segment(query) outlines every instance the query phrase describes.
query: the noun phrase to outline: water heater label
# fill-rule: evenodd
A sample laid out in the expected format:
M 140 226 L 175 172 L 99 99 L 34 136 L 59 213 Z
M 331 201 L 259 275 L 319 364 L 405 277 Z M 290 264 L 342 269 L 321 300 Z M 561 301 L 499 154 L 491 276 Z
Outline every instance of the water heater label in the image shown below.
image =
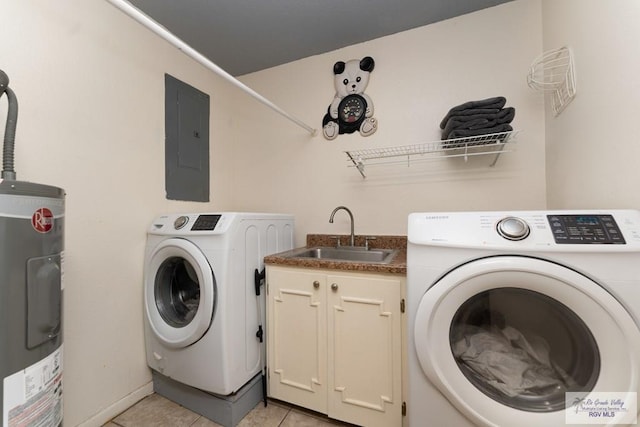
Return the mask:
M 31 219 L 31 223 L 33 227 L 37 232 L 42 233 L 48 233 L 52 229 L 54 220 L 53 213 L 47 208 L 40 208 L 34 212 Z
M 29 425 L 48 426 L 58 426 L 61 422 L 63 417 L 62 380 L 62 346 L 49 356 L 17 373 L 4 378 L 3 387 L 3 425 L 8 427 Z

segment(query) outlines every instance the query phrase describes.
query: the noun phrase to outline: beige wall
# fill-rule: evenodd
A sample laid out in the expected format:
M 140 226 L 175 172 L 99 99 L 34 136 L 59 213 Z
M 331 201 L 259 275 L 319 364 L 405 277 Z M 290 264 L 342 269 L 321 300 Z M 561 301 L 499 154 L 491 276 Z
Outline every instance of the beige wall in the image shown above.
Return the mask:
M 577 96 L 558 117 L 554 117 L 550 108 L 546 108 L 547 195 L 549 208 L 591 208 L 595 209 L 628 208 L 637 209 L 640 205 L 640 169 L 639 165 L 640 153 L 637 131 L 640 97 L 640 25 L 640 2 L 633 0 L 615 0 L 607 2 L 596 0 L 543 0 L 544 50 L 570 46 L 575 56 L 577 87 Z
M 234 89 L 102 0 L 32 0 L 2 1 L 2 21 L 0 28 L 0 66 L 9 76 L 20 105 L 16 142 L 16 169 L 18 179 L 60 186 L 67 191 L 66 222 L 64 339 L 65 425 L 74 426 L 89 419 L 88 425 L 96 425 L 149 390 L 150 373 L 145 363 L 142 322 L 142 264 L 146 229 L 154 216 L 162 212 L 229 209 L 232 189 L 225 177 L 229 175 L 227 162 L 233 125 L 226 101 L 234 98 Z M 183 203 L 164 200 L 164 75 L 165 71 L 211 95 L 212 204 Z M 4 135 L 7 103 L 4 97 L 0 100 L 0 135 Z
M 348 228 L 345 214 L 336 217 L 336 225 L 327 222 L 331 209 L 343 203 L 355 212 L 357 233 L 405 234 L 407 213 L 431 210 L 524 209 L 545 208 L 544 99 L 526 86 L 525 77 L 529 64 L 542 50 L 540 0 L 521 0 L 462 17 L 306 59 L 247 76 L 242 79 L 271 100 L 318 128 L 334 91 L 331 70 L 334 62 L 371 55 L 377 63 L 367 92 L 373 99 L 380 128 L 374 136 L 344 135 L 332 142 L 305 132 L 202 68 L 103 0 L 1 0 L 3 17 L 0 33 L 0 67 L 9 75 L 20 104 L 16 149 L 16 168 L 18 179 L 60 186 L 67 191 L 65 274 L 65 425 L 99 425 L 149 391 L 150 374 L 145 362 L 142 326 L 142 282 L 145 229 L 158 213 L 232 209 L 295 213 L 298 244 L 308 232 L 346 233 Z M 438 139 L 438 123 L 449 108 L 462 102 L 503 94 L 517 111 L 515 127 L 522 130 L 514 153 L 503 154 L 495 168 L 488 168 L 491 158 L 437 160 L 413 165 L 370 168 L 366 181 L 348 164 L 343 150 L 426 143 Z M 211 204 L 166 201 L 164 195 L 164 76 L 165 71 L 211 95 Z M 0 101 L 0 125 L 4 128 L 6 101 Z
M 298 243 L 302 243 L 305 235 L 311 232 L 348 233 L 348 217 L 341 212 L 333 225 L 328 223 L 329 213 L 338 205 L 348 205 L 356 217 L 356 234 L 406 234 L 406 215 L 414 211 L 505 209 L 536 209 L 545 208 L 544 97 L 528 88 L 525 77 L 531 62 L 542 50 L 540 1 L 528 0 L 513 2 L 450 20 L 397 34 L 245 76 L 241 80 L 318 128 L 334 93 L 332 67 L 336 61 L 372 56 L 377 61 L 367 91 L 374 103 L 380 129 L 373 136 L 342 135 L 333 141 L 326 141 L 321 135 L 311 138 L 301 129 L 246 99 L 246 112 L 239 120 L 243 120 L 243 132 L 237 136 L 233 182 L 243 191 L 235 194 L 234 205 L 247 211 L 275 207 L 296 215 Z M 521 130 L 515 152 L 502 155 L 494 169 L 489 167 L 493 157 L 476 158 L 466 163 L 460 158 L 417 163 L 408 168 L 401 165 L 368 168 L 365 181 L 354 168 L 349 168 L 344 150 L 400 146 L 425 143 L 439 139 L 439 122 L 450 108 L 460 103 L 499 95 L 506 96 L 508 105 L 516 108 L 515 128 Z M 268 135 L 275 130 L 279 134 L 275 140 Z

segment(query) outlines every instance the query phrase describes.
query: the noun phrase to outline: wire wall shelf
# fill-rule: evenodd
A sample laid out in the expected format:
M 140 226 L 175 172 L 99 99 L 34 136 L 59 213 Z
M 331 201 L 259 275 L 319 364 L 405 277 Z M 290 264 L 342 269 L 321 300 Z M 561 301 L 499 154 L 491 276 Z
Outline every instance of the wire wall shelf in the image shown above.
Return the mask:
M 516 136 L 520 131 L 510 131 L 470 137 L 451 139 L 412 145 L 345 151 L 350 167 L 354 167 L 359 171 L 363 178 L 366 178 L 364 167 L 385 164 L 405 164 L 409 167 L 414 162 L 456 157 L 463 157 L 466 162 L 470 156 L 495 155 L 490 167 L 494 167 L 501 153 L 513 151 L 507 145 L 516 142 Z

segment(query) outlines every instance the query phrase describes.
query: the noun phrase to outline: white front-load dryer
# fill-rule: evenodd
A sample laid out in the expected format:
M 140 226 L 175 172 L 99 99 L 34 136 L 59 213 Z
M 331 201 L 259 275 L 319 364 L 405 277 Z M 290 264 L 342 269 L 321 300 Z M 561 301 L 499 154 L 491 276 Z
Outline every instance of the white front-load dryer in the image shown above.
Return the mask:
M 640 386 L 640 212 L 628 210 L 607 211 L 550 211 L 418 213 L 409 215 L 407 266 L 408 387 L 407 418 L 410 426 L 552 426 L 633 423 L 637 422 L 637 396 Z
M 222 212 L 218 213 L 178 214 L 164 215 L 155 219 L 148 230 L 144 269 L 144 316 L 147 363 L 151 369 L 182 384 L 219 395 L 228 395 L 238 390 L 264 368 L 264 352 L 260 337 L 265 321 L 264 290 L 258 297 L 256 290 L 256 272 L 263 272 L 263 256 L 291 249 L 294 241 L 294 221 L 291 215 L 251 213 Z

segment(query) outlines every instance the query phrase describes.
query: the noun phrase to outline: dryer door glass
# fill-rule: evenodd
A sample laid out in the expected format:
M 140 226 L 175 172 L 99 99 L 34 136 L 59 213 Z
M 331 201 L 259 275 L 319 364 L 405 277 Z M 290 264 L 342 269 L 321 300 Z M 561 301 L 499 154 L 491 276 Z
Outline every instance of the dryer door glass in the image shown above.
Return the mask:
M 174 327 L 178 328 L 186 326 L 192 321 L 196 314 L 200 303 L 200 284 L 194 267 L 185 259 L 181 257 L 172 257 L 163 261 L 159 268 L 155 278 L 155 302 L 159 313 L 166 323 Z
M 415 313 L 413 338 L 419 365 L 430 382 L 477 425 L 566 425 L 567 406 L 575 403 L 563 391 L 576 392 L 582 395 L 612 391 L 635 394 L 640 388 L 640 330 L 626 308 L 601 285 L 590 278 L 562 265 L 541 259 L 519 256 L 497 256 L 478 259 L 458 266 L 441 277 L 426 290 Z
M 493 399 L 514 408 L 529 411 L 555 411 L 565 409 L 565 392 L 591 391 L 597 381 L 600 369 L 600 357 L 596 341 L 585 323 L 569 308 L 548 296 L 531 290 L 505 287 L 482 292 L 470 298 L 458 309 L 451 323 L 450 334 L 451 350 L 460 369 L 471 383 Z

